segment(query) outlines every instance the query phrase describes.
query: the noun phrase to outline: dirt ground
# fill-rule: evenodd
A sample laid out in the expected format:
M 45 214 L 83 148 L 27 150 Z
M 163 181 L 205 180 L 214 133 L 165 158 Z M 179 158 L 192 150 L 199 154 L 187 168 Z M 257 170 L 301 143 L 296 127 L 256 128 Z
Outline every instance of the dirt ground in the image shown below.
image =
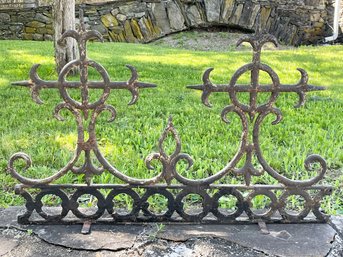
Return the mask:
M 217 30 L 198 30 L 186 31 L 169 35 L 148 44 L 154 45 L 165 46 L 174 48 L 178 48 L 190 50 L 209 51 L 215 51 L 222 52 L 238 50 L 247 50 L 251 48 L 248 44 L 244 44 L 237 48 L 236 49 L 236 44 L 239 38 L 244 35 L 242 32 L 233 30 L 215 29 Z M 291 46 L 279 45 L 278 49 L 289 49 L 294 48 Z M 271 44 L 268 44 L 264 47 L 267 49 L 276 49 L 275 46 Z

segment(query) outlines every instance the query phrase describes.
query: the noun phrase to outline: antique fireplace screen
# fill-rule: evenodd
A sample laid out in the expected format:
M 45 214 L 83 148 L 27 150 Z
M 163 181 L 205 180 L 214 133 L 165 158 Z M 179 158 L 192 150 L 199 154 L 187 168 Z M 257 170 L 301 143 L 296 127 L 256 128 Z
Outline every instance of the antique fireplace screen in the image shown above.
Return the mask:
M 55 107 L 54 116 L 59 120 L 63 120 L 60 111 L 64 109 L 68 110 L 76 120 L 78 135 L 77 144 L 74 156 L 64 167 L 51 176 L 43 179 L 27 178 L 17 171 L 16 161 L 24 160 L 26 164 L 25 170 L 31 166 L 31 159 L 26 153 L 16 153 L 9 159 L 8 172 L 21 183 L 15 186 L 15 192 L 26 200 L 26 212 L 18 216 L 18 221 L 25 224 L 36 223 L 62 224 L 92 222 L 178 222 L 232 223 L 260 222 L 325 222 L 328 217 L 320 209 L 321 199 L 332 192 L 332 187 L 317 184 L 323 177 L 327 168 L 326 161 L 318 155 L 309 155 L 305 161 L 305 169 L 309 171 L 314 163 L 318 169 L 316 176 L 307 180 L 291 180 L 270 166 L 263 156 L 259 143 L 260 126 L 268 115 L 276 116 L 271 125 L 279 123 L 283 117 L 281 111 L 274 105 L 281 93 L 297 93 L 299 98 L 298 108 L 304 104 L 306 92 L 325 89 L 321 87 L 308 85 L 308 76 L 305 70 L 298 69 L 302 77 L 297 84 L 289 85 L 281 84 L 278 76 L 271 67 L 261 62 L 261 49 L 264 44 L 270 42 L 277 46 L 276 39 L 271 35 L 258 31 L 252 35 L 245 36 L 239 40 L 238 45 L 244 42 L 250 43 L 253 49 L 252 62 L 243 66 L 236 71 L 227 85 L 214 85 L 209 78 L 212 67 L 204 72 L 202 85 L 188 86 L 189 89 L 202 90 L 202 102 L 209 107 L 208 97 L 213 92 L 222 92 L 229 95 L 231 103 L 222 110 L 221 117 L 224 122 L 229 122 L 227 115 L 234 112 L 240 118 L 242 125 L 241 139 L 238 151 L 223 169 L 206 178 L 192 180 L 181 175 L 177 169 L 177 162 L 182 161 L 188 163 L 188 168 L 194 164 L 190 155 L 181 152 L 181 142 L 171 118 L 158 143 L 158 152 L 148 155 L 145 161 L 148 169 L 154 169 L 153 161 L 161 163 L 163 168 L 159 174 L 149 179 L 139 179 L 128 176 L 110 163 L 100 151 L 97 143 L 96 126 L 98 116 L 107 110 L 111 115 L 110 122 L 116 118 L 116 109 L 106 102 L 112 90 L 127 89 L 132 93 L 132 99 L 129 104 L 134 104 L 138 99 L 138 89 L 143 88 L 152 88 L 154 84 L 138 82 L 138 76 L 135 68 L 127 65 L 133 76 L 126 82 L 112 82 L 105 68 L 96 62 L 87 58 L 86 45 L 87 41 L 94 38 L 102 40 L 101 33 L 94 31 L 85 31 L 83 24 L 78 31 L 70 30 L 63 34 L 61 41 L 68 37 L 75 39 L 79 47 L 79 58 L 65 65 L 59 74 L 57 81 L 44 81 L 37 74 L 38 64 L 31 67 L 30 80 L 12 83 L 30 88 L 33 100 L 40 104 L 39 92 L 43 89 L 58 89 L 63 102 Z M 55 184 L 51 183 L 68 173 L 84 174 L 85 184 Z M 52 195 L 60 199 L 61 203 L 58 214 L 45 211 L 42 199 L 45 195 Z M 92 184 L 92 177 L 103 173 L 108 172 L 120 180 L 122 184 Z M 161 213 L 156 213 L 149 208 L 149 199 L 157 194 L 166 200 L 166 209 Z M 115 201 L 117 195 L 126 195 L 133 204 L 126 213 L 115 209 Z M 296 213 L 287 209 L 287 202 L 291 196 L 303 198 L 303 209 Z M 251 178 L 266 173 L 280 183 L 271 185 L 253 184 Z M 241 175 L 244 179 L 244 184 L 222 184 L 216 182 L 229 174 Z M 190 195 L 197 196 L 200 208 L 194 210 L 186 210 L 185 199 Z M 84 195 L 90 195 L 95 199 L 96 207 L 83 208 L 78 199 Z M 171 135 L 176 144 L 175 151 L 169 156 L 164 148 L 165 139 Z M 258 210 L 254 210 L 252 202 L 257 195 L 268 199 L 265 206 Z M 95 69 L 103 79 L 99 82 L 88 81 L 88 67 Z M 75 67 L 79 69 L 80 81 L 72 82 L 66 80 L 66 76 Z M 89 96 L 89 89 L 98 89 L 103 92 L 97 101 L 91 102 Z M 272 83 L 268 85 L 262 85 L 259 81 L 261 70 L 270 76 Z M 225 209 L 219 202 L 226 198 L 234 199 L 234 207 Z M 240 77 L 249 72 L 251 80 L 250 84 L 242 85 L 237 83 Z M 74 100 L 67 89 L 79 89 L 81 93 L 81 101 Z M 262 104 L 257 103 L 258 93 L 269 93 L 269 100 Z M 246 93 L 249 97 L 249 104 L 240 103 L 237 93 Z M 85 158 L 83 165 L 79 167 L 75 164 L 83 153 Z M 262 168 L 258 170 L 253 163 L 252 158 L 256 158 Z M 95 165 L 90 155 L 94 155 L 101 166 Z M 86 129 L 86 121 L 90 123 Z M 85 137 L 85 129 L 89 136 Z M 238 167 L 239 162 L 245 163 Z

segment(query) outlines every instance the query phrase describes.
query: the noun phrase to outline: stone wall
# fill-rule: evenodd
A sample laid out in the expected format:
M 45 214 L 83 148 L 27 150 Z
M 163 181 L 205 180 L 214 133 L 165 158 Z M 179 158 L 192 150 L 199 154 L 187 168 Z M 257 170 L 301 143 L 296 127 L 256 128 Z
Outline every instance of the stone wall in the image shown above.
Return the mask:
M 107 41 L 144 42 L 148 42 L 168 34 L 194 28 L 199 28 L 217 26 L 224 26 L 253 31 L 256 25 L 257 17 L 260 16 L 262 27 L 277 37 L 282 43 L 294 45 L 315 43 L 323 40 L 324 37 L 332 34 L 333 0 L 219 0 L 143 0 L 139 1 L 125 0 L 117 0 L 106 3 L 84 5 L 86 25 L 88 29 L 95 29 L 101 32 Z M 33 8 L 0 10 L 0 39 L 51 40 L 53 32 L 50 6 Z
M 1 0 L 0 3 L 0 10 L 3 9 L 23 8 L 31 8 L 36 7 L 40 4 L 36 1 L 38 0 Z
M 53 30 L 52 20 L 51 7 L 40 7 L 38 8 L 27 8 L 4 10 L 0 11 L 0 39 L 13 39 L 36 40 L 52 40 Z

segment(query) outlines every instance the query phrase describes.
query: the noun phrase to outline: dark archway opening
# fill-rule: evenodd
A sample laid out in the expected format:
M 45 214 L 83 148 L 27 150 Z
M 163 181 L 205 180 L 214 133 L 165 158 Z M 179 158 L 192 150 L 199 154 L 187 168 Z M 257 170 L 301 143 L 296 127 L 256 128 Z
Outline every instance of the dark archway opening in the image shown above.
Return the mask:
M 179 32 L 175 32 L 153 41 L 149 44 L 165 46 L 175 48 L 181 48 L 190 50 L 211 51 L 223 51 L 223 52 L 235 49 L 238 39 L 244 35 L 254 33 L 254 31 L 246 29 L 236 26 L 208 26 L 204 27 L 191 28 Z

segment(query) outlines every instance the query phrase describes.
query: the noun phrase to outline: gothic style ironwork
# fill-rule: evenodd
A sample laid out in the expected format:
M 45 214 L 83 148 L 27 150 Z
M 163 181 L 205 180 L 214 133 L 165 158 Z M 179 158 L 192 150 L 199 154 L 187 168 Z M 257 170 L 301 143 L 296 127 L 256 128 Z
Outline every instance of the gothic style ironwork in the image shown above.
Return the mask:
M 138 89 L 152 87 L 156 85 L 136 81 L 138 76 L 134 67 L 128 66 L 133 76 L 126 82 L 111 82 L 106 70 L 99 64 L 87 58 L 86 51 L 86 42 L 92 38 L 102 39 L 101 35 L 94 31 L 86 31 L 82 25 L 80 31 L 68 31 L 64 33 L 61 40 L 71 37 L 78 41 L 80 52 L 80 58 L 67 64 L 60 73 L 57 81 L 46 81 L 39 78 L 36 72 L 39 65 L 34 65 L 31 70 L 29 81 L 17 82 L 13 84 L 30 87 L 33 100 L 40 104 L 39 93 L 41 89 L 48 88 L 58 89 L 63 100 L 55 109 L 54 115 L 59 120 L 63 120 L 60 114 L 61 109 L 68 109 L 76 119 L 78 131 L 78 139 L 74 157 L 61 169 L 53 175 L 44 179 L 32 179 L 19 174 L 15 166 L 16 160 L 25 160 L 27 169 L 31 164 L 31 158 L 24 153 L 17 153 L 12 156 L 8 164 L 8 172 L 21 183 L 15 189 L 26 201 L 26 213 L 17 217 L 20 223 L 66 223 L 95 221 L 100 222 L 137 222 L 146 221 L 236 223 L 241 222 L 258 222 L 262 221 L 273 222 L 324 222 L 329 217 L 319 210 L 322 197 L 330 194 L 332 190 L 331 186 L 314 185 L 323 178 L 327 168 L 325 160 L 318 155 L 310 155 L 305 161 L 305 169 L 310 170 L 312 164 L 319 166 L 317 177 L 301 181 L 289 179 L 270 166 L 263 157 L 259 142 L 260 125 L 269 114 L 276 115 L 273 126 L 282 120 L 281 111 L 273 106 L 281 92 L 293 92 L 299 95 L 298 107 L 304 104 L 306 92 L 325 89 L 325 88 L 308 85 L 308 76 L 305 70 L 298 69 L 301 74 L 301 80 L 296 85 L 284 85 L 280 83 L 278 75 L 267 65 L 262 63 L 260 59 L 262 46 L 268 42 L 277 43 L 273 36 L 260 33 L 244 37 L 237 43 L 248 42 L 253 46 L 253 61 L 238 69 L 232 77 L 229 85 L 214 85 L 209 78 L 212 68 L 205 71 L 203 78 L 203 85 L 189 86 L 189 88 L 203 91 L 202 102 L 209 107 L 208 97 L 213 92 L 225 92 L 229 94 L 232 104 L 224 108 L 221 116 L 224 121 L 228 122 L 227 115 L 232 112 L 236 113 L 242 122 L 243 128 L 239 150 L 223 169 L 206 178 L 192 180 L 181 175 L 177 168 L 177 163 L 182 160 L 188 162 L 188 170 L 194 163 L 189 155 L 181 152 L 181 142 L 170 118 L 158 144 L 159 152 L 149 155 L 146 159 L 147 169 L 154 169 L 153 160 L 161 162 L 163 168 L 159 174 L 149 179 L 138 179 L 127 176 L 109 163 L 98 148 L 95 128 L 98 116 L 105 111 L 111 112 L 111 122 L 116 118 L 116 111 L 114 107 L 105 103 L 113 89 L 128 89 L 133 97 L 129 104 L 134 104 L 138 98 Z M 50 214 L 44 210 L 42 199 L 45 195 L 53 195 L 61 200 L 61 213 Z M 85 175 L 86 184 L 50 184 L 68 172 Z M 115 209 L 115 197 L 121 194 L 127 195 L 133 201 L 131 210 L 124 214 Z M 123 184 L 92 184 L 92 177 L 103 173 L 108 172 L 123 182 Z M 294 213 L 287 209 L 287 199 L 292 196 L 303 197 L 304 205 L 300 212 Z M 166 204 L 165 212 L 157 213 L 149 207 L 149 201 L 156 195 L 164 197 Z M 241 185 L 221 184 L 218 181 L 230 173 L 243 176 L 246 183 Z M 97 208 L 86 210 L 80 207 L 79 198 L 85 194 L 93 196 L 97 201 Z M 265 172 L 280 183 L 275 185 L 252 184 L 252 176 L 261 176 Z M 187 210 L 185 200 L 190 195 L 198 195 L 201 211 Z M 73 67 L 80 67 L 80 82 L 69 82 L 64 78 Z M 88 67 L 94 67 L 103 78 L 102 82 L 88 82 Z M 176 143 L 175 151 L 168 156 L 163 145 L 168 136 L 172 136 Z M 264 196 L 270 202 L 258 210 L 253 208 L 253 199 L 259 195 Z M 91 88 L 104 90 L 101 96 L 95 103 L 89 101 L 89 92 Z M 271 77 L 272 85 L 260 85 L 259 80 L 260 71 L 264 71 Z M 251 83 L 247 85 L 237 85 L 238 78 L 246 72 L 251 73 Z M 76 101 L 67 93 L 70 88 L 80 89 L 82 102 Z M 249 104 L 241 103 L 236 96 L 238 92 L 247 92 L 250 96 Z M 266 103 L 258 105 L 257 97 L 260 92 L 270 93 L 270 98 Z M 232 208 L 225 208 L 220 203 L 231 196 L 237 203 Z M 84 131 L 86 120 L 90 120 L 88 128 L 89 139 L 85 140 Z M 75 167 L 82 153 L 86 156 L 82 167 Z M 258 170 L 251 161 L 255 155 L 262 168 Z M 97 167 L 92 161 L 91 155 L 95 156 L 102 167 Z M 245 160 L 243 167 L 237 167 L 240 160 Z M 252 135 L 249 135 L 249 126 L 252 126 Z M 102 190 L 108 191 L 108 195 L 103 195 Z M 40 219 L 31 218 L 38 214 Z M 308 215 L 312 211 L 313 215 Z

